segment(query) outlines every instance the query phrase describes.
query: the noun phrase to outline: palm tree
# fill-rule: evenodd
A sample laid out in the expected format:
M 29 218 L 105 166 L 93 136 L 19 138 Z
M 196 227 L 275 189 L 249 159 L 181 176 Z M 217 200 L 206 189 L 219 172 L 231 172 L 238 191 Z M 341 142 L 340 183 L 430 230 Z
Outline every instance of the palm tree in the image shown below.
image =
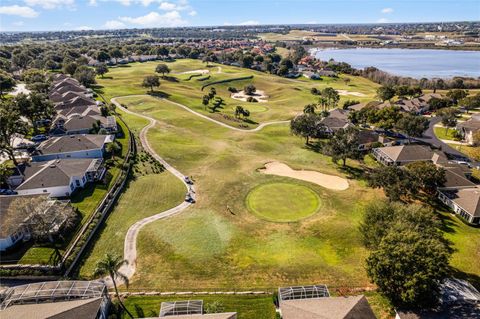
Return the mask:
M 97 262 L 96 267 L 94 272 L 94 276 L 104 276 L 108 275 L 111 279 L 114 286 L 115 292 L 121 306 L 128 314 L 132 318 L 133 318 L 132 314 L 126 308 L 121 300 L 119 295 L 118 290 L 116 283 L 115 278 L 118 278 L 122 280 L 128 288 L 129 281 L 127 276 L 126 276 L 118 270 L 124 265 L 128 264 L 128 261 L 123 259 L 119 256 L 115 254 L 111 255 L 112 254 L 107 253 L 103 258 Z
M 305 114 L 314 114 L 317 107 L 315 104 L 309 104 L 304 107 L 303 112 Z
M 326 105 L 328 104 L 328 99 L 322 96 L 319 99 L 319 103 L 321 106 L 323 111 L 327 110 L 326 109 Z
M 105 150 L 112 155 L 112 159 L 115 160 L 115 153 L 120 150 L 120 147 L 116 141 L 114 141 L 112 142 L 107 144 Z

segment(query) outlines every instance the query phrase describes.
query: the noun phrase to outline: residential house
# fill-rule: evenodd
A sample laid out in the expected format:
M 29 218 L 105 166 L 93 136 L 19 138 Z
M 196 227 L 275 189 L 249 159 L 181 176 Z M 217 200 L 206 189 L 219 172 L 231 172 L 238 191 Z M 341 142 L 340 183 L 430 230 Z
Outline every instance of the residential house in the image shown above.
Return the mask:
M 457 124 L 457 131 L 459 131 L 462 135 L 464 140 L 470 145 L 475 145 L 474 137 L 473 137 L 475 133 L 480 132 L 480 119 L 474 118 L 472 118 L 464 122 L 461 122 Z
M 476 225 L 480 225 L 480 188 L 475 185 L 468 188 L 439 188 L 438 194 L 438 198 L 445 204 L 452 209 L 454 213 L 465 219 L 468 223 Z
M 59 111 L 63 109 L 73 108 L 77 107 L 88 106 L 98 106 L 98 105 L 97 101 L 91 99 L 83 96 L 78 96 L 74 98 L 69 100 L 60 102 L 55 104 L 54 106 L 55 110 Z
M 433 158 L 440 156 L 445 157 L 437 152 L 432 151 L 429 147 L 417 145 L 401 145 L 399 146 L 391 146 L 376 148 L 374 148 L 372 153 L 376 160 L 384 165 L 396 165 L 398 166 L 405 165 L 412 162 L 423 161 L 429 161 L 433 162 Z
M 317 73 L 310 71 L 302 71 L 299 67 L 299 71 L 302 72 L 303 76 L 309 79 L 313 80 L 317 80 L 321 79 L 321 76 Z
M 370 130 L 360 130 L 358 134 L 358 138 L 359 148 L 360 151 L 366 151 L 372 149 L 375 145 L 379 145 L 380 144 L 383 146 L 393 146 L 396 142 L 396 140 L 380 134 L 374 131 Z
M 435 93 L 430 93 L 411 99 L 400 99 L 394 104 L 400 107 L 402 111 L 418 114 L 423 114 L 430 109 L 429 103 L 432 98 L 442 98 L 441 94 Z
M 10 181 L 10 186 L 20 195 L 24 195 L 47 194 L 51 197 L 69 197 L 76 189 L 84 187 L 87 183 L 102 179 L 106 170 L 100 157 L 96 159 L 60 159 L 43 162 L 35 162 L 22 164 L 18 166 L 14 176 Z
M 109 133 L 117 133 L 117 125 L 116 120 L 114 116 L 109 116 L 105 117 L 98 114 L 72 114 L 67 117 L 67 116 L 58 115 L 54 120 L 52 124 L 51 128 L 49 132 L 52 135 L 61 135 L 84 134 L 90 133 L 93 127 L 97 124 L 100 129 L 105 129 Z
M 53 137 L 41 143 L 32 155 L 32 161 L 35 162 L 47 161 L 55 159 L 82 158 L 101 158 L 103 157 L 106 144 L 113 142 L 115 136 L 111 135 L 82 134 L 80 135 L 73 135 Z
M 107 287 L 103 282 L 97 281 L 50 281 L 46 282 L 39 282 L 16 286 L 7 289 L 3 292 L 5 297 L 0 304 L 0 318 L 5 319 L 29 318 L 42 319 L 50 318 L 61 319 L 77 318 L 88 319 L 107 319 L 110 301 Z
M 279 302 L 280 312 L 283 319 L 341 319 L 372 319 L 376 318 L 367 300 L 364 295 L 343 297 L 331 297 L 326 286 L 320 285 L 314 286 L 303 286 L 279 288 Z
M 70 100 L 76 97 L 82 97 L 87 98 L 87 96 L 81 91 L 68 90 L 67 92 L 63 93 L 58 92 L 54 92 L 49 95 L 49 99 L 54 103 L 59 103 L 61 102 Z
M 338 74 L 336 72 L 329 70 L 318 70 L 317 72 L 320 76 L 331 77 L 338 77 Z
M 320 122 L 322 124 L 326 127 L 326 131 L 324 131 L 328 134 L 333 134 L 340 129 L 345 129 L 350 126 L 352 126 L 352 125 L 348 119 L 348 115 L 349 111 L 337 108 L 330 111 L 329 110 L 329 115 L 322 119 Z
M 68 206 L 72 209 L 67 202 L 48 199 L 48 195 L 37 195 L 15 196 L 9 195 L 11 196 L 0 196 L 0 223 L 3 227 L 0 227 L 0 251 L 5 251 L 12 248 L 21 242 L 29 240 L 31 238 L 29 225 L 30 221 L 28 215 L 19 216 L 18 205 L 33 198 L 39 197 L 44 201 L 46 205 L 41 207 L 45 216 L 52 216 L 51 220 L 44 220 L 50 224 L 50 235 L 56 235 L 66 221 L 65 217 L 62 218 L 53 214 L 48 214 L 48 210 L 54 210 L 61 206 L 62 209 Z

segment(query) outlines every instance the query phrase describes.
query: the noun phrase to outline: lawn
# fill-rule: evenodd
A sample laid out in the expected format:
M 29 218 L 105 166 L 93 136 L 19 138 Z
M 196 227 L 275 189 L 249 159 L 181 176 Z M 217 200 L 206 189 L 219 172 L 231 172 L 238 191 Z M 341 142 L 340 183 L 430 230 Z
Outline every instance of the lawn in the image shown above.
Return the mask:
M 133 111 L 147 114 L 157 119 L 157 125 L 149 131 L 148 138 L 151 145 L 167 162 L 195 180 L 198 199 L 197 203 L 179 215 L 147 225 L 139 234 L 138 247 L 137 271 L 131 281 L 131 288 L 145 290 L 256 289 L 302 284 L 323 283 L 333 287 L 372 288 L 365 273 L 364 260 L 368 253 L 361 242 L 358 226 L 366 203 L 384 197 L 383 192 L 365 187 L 365 182 L 347 175 L 359 169 L 359 162 L 349 161 L 350 169 L 341 171 L 330 159 L 305 147 L 302 139 L 292 136 L 286 123 L 268 126 L 258 132 L 239 132 L 230 130 L 200 118 L 173 104 L 155 97 L 144 96 L 118 98 L 120 102 Z M 346 191 L 333 191 L 302 181 L 294 182 L 313 191 L 322 203 L 317 213 L 293 222 L 275 222 L 260 218 L 247 208 L 246 199 L 249 193 L 260 185 L 271 183 L 293 183 L 289 178 L 262 174 L 257 170 L 272 161 L 282 162 L 295 169 L 313 170 L 348 178 L 350 186 Z M 254 74 L 255 85 L 270 94 L 270 102 L 259 105 L 266 109 L 252 114 L 252 120 L 259 122 L 286 119 L 301 111 L 304 104 L 313 101 L 308 89 L 313 86 L 322 87 L 328 83 L 346 89 L 343 80 L 327 80 L 315 82 L 304 79 L 288 80 L 248 70 L 222 66 L 222 73 L 216 74 L 218 67 L 210 68 L 213 78 Z M 135 186 L 136 180 L 124 194 L 119 204 L 113 211 L 101 236 L 95 245 L 80 273 L 86 278 L 91 275 L 95 261 L 108 249 L 121 252 L 123 243 L 124 230 L 135 221 L 158 211 L 151 212 L 143 202 L 150 200 L 150 188 L 161 187 L 170 188 L 173 181 L 156 181 L 160 175 L 147 175 L 152 184 Z M 169 65 L 180 82 L 162 81 L 161 91 L 172 100 L 182 103 L 199 112 L 234 125 L 240 124 L 222 117 L 232 111 L 225 107 L 221 114 L 211 114 L 197 100 L 202 94 L 196 81 L 186 81 L 178 72 L 207 68 L 198 61 L 181 60 Z M 456 217 L 447 216 L 446 223 L 455 225 L 448 234 L 457 249 L 451 263 L 462 271 L 478 276 L 480 272 L 479 260 L 472 252 L 478 251 L 480 244 L 480 232 L 465 225 L 457 225 Z M 98 81 L 107 97 L 129 94 L 143 94 L 146 90 L 139 85 L 143 76 L 152 72 L 155 63 L 143 63 L 120 68 L 112 68 L 109 74 L 112 78 Z M 373 96 L 376 85 L 355 77 L 349 88 Z M 147 122 L 135 116 L 124 114 L 125 121 L 137 132 Z M 218 93 L 230 103 L 227 91 L 228 84 L 215 86 Z
M 455 140 L 454 135 L 455 130 L 451 128 L 448 129 L 448 132 L 445 128 L 441 127 L 434 127 L 434 132 L 437 137 L 438 138 L 444 140 Z
M 158 317 L 160 310 L 161 302 L 185 300 L 203 300 L 205 309 L 209 304 L 214 303 L 220 304 L 223 312 L 237 312 L 237 319 L 275 319 L 275 309 L 271 295 L 261 295 L 257 296 L 245 295 L 197 295 L 193 296 L 131 296 L 125 300 L 125 305 L 135 318 L 154 317 Z M 126 315 L 124 318 L 128 318 Z
M 319 89 L 329 86 L 339 89 L 363 93 L 364 97 L 358 97 L 347 95 L 341 96 L 340 107 L 345 100 L 350 99 L 365 101 L 374 97 L 377 84 L 360 77 L 344 76 L 338 79 L 325 77 L 320 81 L 315 81 L 304 78 L 294 79 L 288 79 L 259 72 L 236 67 L 212 64 L 208 67 L 199 60 L 182 59 L 168 64 L 172 71 L 169 76 L 169 80 L 161 79 L 161 86 L 155 93 L 164 96 L 171 100 L 185 105 L 199 112 L 231 125 L 253 127 L 258 123 L 271 120 L 283 120 L 291 118 L 301 111 L 306 104 L 315 103 L 318 99 L 310 93 L 310 89 L 314 87 Z M 154 69 L 158 62 L 149 62 L 145 63 L 133 63 L 121 67 L 111 68 L 106 78 L 97 78 L 99 92 L 107 99 L 117 96 L 121 96 L 147 93 L 148 89 L 141 86 L 144 76 L 154 73 Z M 231 79 L 253 75 L 253 79 L 225 83 L 214 85 L 218 96 L 223 98 L 225 103 L 221 111 L 213 113 L 201 103 L 203 95 L 209 93 L 210 87 L 202 91 L 202 85 L 219 80 Z M 257 89 L 265 91 L 268 96 L 268 103 L 250 103 L 237 100 L 230 97 L 229 87 L 234 87 L 240 90 L 249 83 L 254 83 Z M 234 110 L 238 104 L 251 111 L 250 123 L 239 121 L 234 118 Z M 190 74 L 181 74 L 182 72 L 202 69 L 209 69 L 210 80 L 199 81 L 195 78 L 188 81 Z M 350 84 L 346 85 L 343 77 L 350 77 Z
M 362 247 L 357 229 L 364 203 L 383 195 L 379 190 L 365 189 L 362 182 L 350 181 L 351 187 L 345 191 L 331 191 L 314 184 L 298 181 L 294 182 L 312 190 L 323 204 L 316 214 L 297 222 L 285 223 L 270 222 L 259 218 L 247 210 L 245 199 L 250 190 L 263 183 L 293 183 L 290 178 L 261 174 L 256 169 L 264 166 L 265 162 L 276 160 L 286 163 L 294 169 L 306 168 L 343 176 L 329 158 L 304 148 L 302 139 L 291 136 L 288 125 L 270 126 L 257 133 L 234 132 L 199 118 L 173 104 L 150 97 L 130 98 L 119 99 L 131 110 L 148 113 L 158 119 L 158 125 L 148 133 L 148 137 L 152 147 L 170 163 L 195 179 L 198 191 L 198 202 L 190 209 L 177 216 L 148 225 L 139 233 L 138 246 L 139 254 L 137 271 L 131 282 L 131 287 L 138 289 L 171 289 L 178 290 L 193 289 L 274 287 L 291 284 L 319 282 L 333 285 L 370 286 L 363 268 L 363 261 L 367 251 Z M 118 213 L 115 209 L 112 216 Z

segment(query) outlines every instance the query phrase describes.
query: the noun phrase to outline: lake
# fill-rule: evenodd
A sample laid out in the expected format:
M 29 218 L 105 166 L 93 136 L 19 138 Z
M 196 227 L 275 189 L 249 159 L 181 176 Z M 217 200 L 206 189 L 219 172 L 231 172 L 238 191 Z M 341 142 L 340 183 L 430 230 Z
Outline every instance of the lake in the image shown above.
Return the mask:
M 455 76 L 480 77 L 480 51 L 465 51 L 443 50 L 421 49 L 374 49 L 368 48 L 346 49 L 333 49 L 319 49 L 311 51 L 317 59 L 324 60 L 334 59 L 339 62 L 346 62 L 359 69 L 371 66 L 395 75 L 417 78 L 451 78 Z

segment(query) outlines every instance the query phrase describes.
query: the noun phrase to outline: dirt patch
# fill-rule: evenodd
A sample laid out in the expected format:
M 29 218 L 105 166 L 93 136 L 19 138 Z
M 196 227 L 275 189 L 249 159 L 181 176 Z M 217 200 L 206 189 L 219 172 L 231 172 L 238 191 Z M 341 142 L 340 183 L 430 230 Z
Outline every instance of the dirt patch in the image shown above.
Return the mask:
M 363 97 L 367 95 L 364 94 L 359 92 L 355 92 L 344 90 L 335 90 L 337 91 L 339 95 L 344 95 L 342 96 L 348 95 L 360 97 Z
M 246 102 L 249 97 L 253 97 L 254 98 L 259 102 L 261 103 L 268 102 L 268 96 L 264 94 L 266 93 L 264 91 L 258 90 L 253 94 L 251 95 L 247 95 L 242 89 L 242 91 L 235 93 L 231 94 L 231 98 L 242 101 Z
M 295 170 L 291 168 L 287 165 L 283 163 L 279 162 L 270 162 L 265 164 L 265 168 L 260 170 L 261 173 L 281 176 L 293 178 L 309 182 L 314 183 L 323 187 L 334 190 L 344 190 L 348 189 L 349 185 L 347 180 L 343 178 L 337 176 L 325 174 L 319 172 L 306 170 Z
M 179 73 L 180 74 L 200 74 L 204 75 L 210 73 L 210 71 L 208 70 L 193 70 L 191 71 L 187 71 Z

